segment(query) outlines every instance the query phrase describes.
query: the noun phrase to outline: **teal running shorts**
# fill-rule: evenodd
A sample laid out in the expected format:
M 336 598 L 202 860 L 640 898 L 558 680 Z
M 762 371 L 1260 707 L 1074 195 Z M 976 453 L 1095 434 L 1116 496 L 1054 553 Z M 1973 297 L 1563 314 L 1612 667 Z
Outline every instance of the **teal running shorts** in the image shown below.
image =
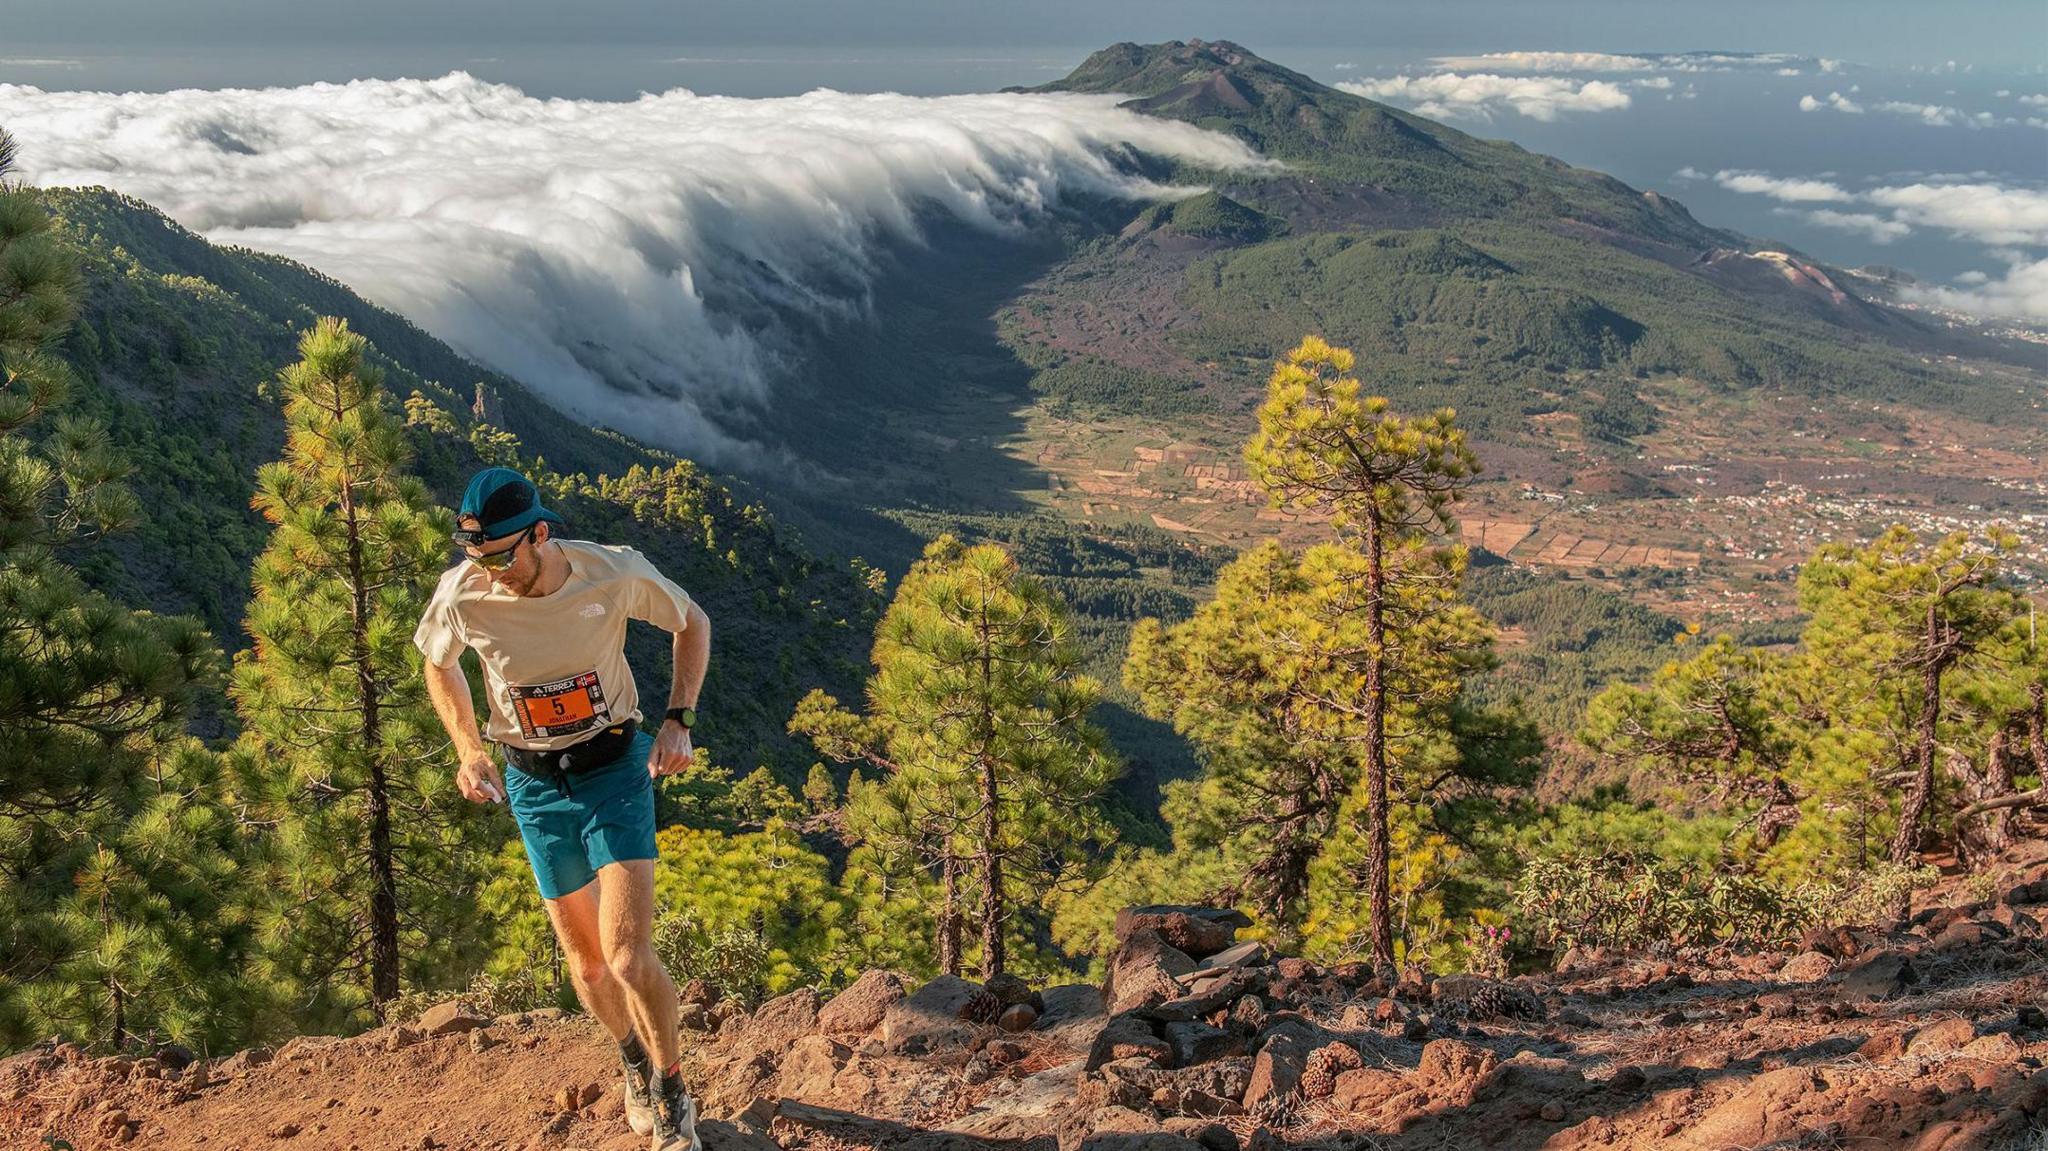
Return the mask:
M 639 730 L 623 755 L 603 766 L 570 774 L 566 794 L 549 775 L 530 775 L 507 763 L 503 776 L 509 805 L 518 826 L 542 897 L 550 900 L 578 891 L 595 879 L 598 869 L 613 862 L 657 858 L 653 781 L 646 770 L 654 739 L 644 730 Z

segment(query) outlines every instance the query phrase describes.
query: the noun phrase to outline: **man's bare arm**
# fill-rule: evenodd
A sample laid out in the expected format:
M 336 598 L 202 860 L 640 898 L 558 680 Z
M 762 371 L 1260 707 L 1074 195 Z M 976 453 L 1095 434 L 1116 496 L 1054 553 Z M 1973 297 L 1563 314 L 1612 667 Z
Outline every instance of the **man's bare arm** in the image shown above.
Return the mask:
M 672 647 L 672 683 L 668 707 L 695 707 L 708 666 L 711 638 L 708 617 L 694 601 L 689 606 L 684 630 L 674 636 Z
M 445 668 L 429 664 L 425 669 L 425 679 L 429 698 L 456 751 L 459 765 L 457 776 L 458 788 L 466 798 L 479 802 L 496 802 L 503 799 L 504 789 L 499 769 L 486 748 L 478 727 L 467 677 L 459 662 Z
M 674 634 L 672 646 L 672 679 L 669 707 L 695 707 L 708 665 L 710 650 L 710 628 L 708 617 L 693 601 L 686 612 L 684 629 Z M 686 769 L 694 757 L 690 731 L 673 721 L 665 721 L 661 725 L 648 764 L 650 774 L 656 776 L 671 774 Z

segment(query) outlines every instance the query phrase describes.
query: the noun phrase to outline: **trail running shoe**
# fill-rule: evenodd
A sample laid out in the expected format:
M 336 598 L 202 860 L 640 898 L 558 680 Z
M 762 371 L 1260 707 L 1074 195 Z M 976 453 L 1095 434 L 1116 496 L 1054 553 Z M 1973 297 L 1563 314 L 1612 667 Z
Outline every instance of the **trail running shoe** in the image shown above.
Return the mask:
M 696 1104 L 686 1091 L 680 1075 L 658 1075 L 653 1088 L 654 1117 L 651 1151 L 702 1151 L 702 1145 L 695 1131 Z
M 624 1080 L 623 1094 L 626 1119 L 631 1129 L 636 1135 L 647 1136 L 653 1132 L 657 1120 L 648 1085 L 637 1071 L 628 1066 Z

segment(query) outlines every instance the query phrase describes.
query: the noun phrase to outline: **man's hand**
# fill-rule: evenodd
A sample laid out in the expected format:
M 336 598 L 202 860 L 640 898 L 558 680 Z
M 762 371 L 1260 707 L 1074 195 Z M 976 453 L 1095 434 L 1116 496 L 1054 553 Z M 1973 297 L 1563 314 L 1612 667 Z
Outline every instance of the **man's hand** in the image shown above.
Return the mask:
M 693 758 L 690 730 L 670 718 L 664 722 L 657 736 L 648 761 L 648 769 L 651 779 L 681 772 L 690 766 Z
M 500 769 L 486 751 L 464 757 L 457 774 L 458 789 L 465 798 L 478 803 L 498 803 L 504 801 L 505 791 Z

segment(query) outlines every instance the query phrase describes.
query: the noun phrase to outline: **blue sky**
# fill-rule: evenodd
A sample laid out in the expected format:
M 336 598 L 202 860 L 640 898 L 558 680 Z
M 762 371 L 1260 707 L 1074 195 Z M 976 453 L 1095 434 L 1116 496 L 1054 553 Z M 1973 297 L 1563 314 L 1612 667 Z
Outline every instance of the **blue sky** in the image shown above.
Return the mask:
M 358 0 L 346 5 L 299 4 L 269 0 L 0 0 L 0 57 L 57 47 L 76 52 L 163 54 L 181 48 L 254 47 L 313 57 L 324 51 L 372 67 L 380 52 L 393 61 L 464 52 L 478 44 L 534 47 L 668 46 L 710 48 L 781 46 L 795 55 L 843 55 L 971 49 L 984 58 L 1070 53 L 1121 39 L 1229 38 L 1269 55 L 1321 45 L 1374 59 L 1547 47 L 1618 51 L 1705 49 L 1796 52 L 1903 66 L 1963 59 L 1981 68 L 2040 68 L 2048 45 L 2048 5 L 2035 0 L 1725 0 L 1673 2 L 1646 0 L 1455 0 L 1402 4 L 1330 0 L 1043 0 L 1030 4 L 960 0 L 868 0 L 838 3 L 792 0 L 678 4 L 667 0 L 431 0 Z M 243 57 L 239 67 L 260 69 L 262 60 Z

